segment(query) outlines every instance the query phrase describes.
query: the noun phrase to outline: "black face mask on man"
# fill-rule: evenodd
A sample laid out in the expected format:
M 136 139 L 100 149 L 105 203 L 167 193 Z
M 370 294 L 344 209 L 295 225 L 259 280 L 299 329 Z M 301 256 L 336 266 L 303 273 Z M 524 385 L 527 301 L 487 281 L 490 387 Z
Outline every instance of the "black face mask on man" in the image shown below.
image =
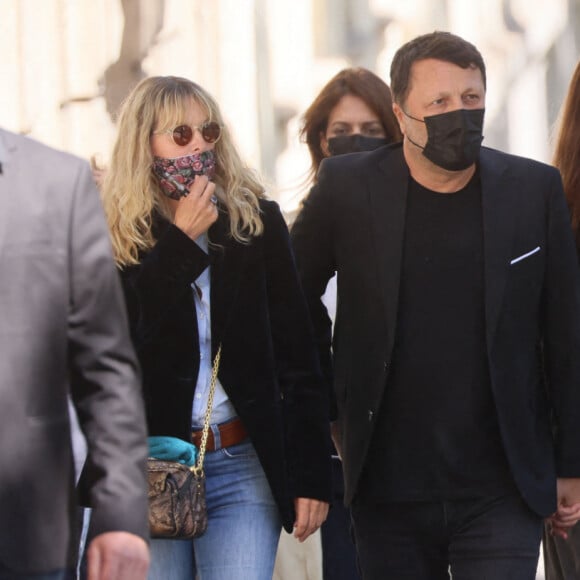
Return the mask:
M 424 147 L 414 142 L 407 136 L 410 142 L 423 150 L 423 155 L 436 165 L 450 171 L 457 171 L 466 169 L 478 159 L 483 137 L 482 132 L 485 109 L 460 109 L 440 114 L 426 117 L 422 120 L 414 117 L 403 111 L 406 116 L 412 119 L 426 124 L 428 139 Z
M 355 152 L 371 151 L 381 146 L 388 144 L 389 140 L 386 138 L 368 137 L 358 133 L 349 135 L 333 137 L 327 140 L 328 150 L 332 156 Z

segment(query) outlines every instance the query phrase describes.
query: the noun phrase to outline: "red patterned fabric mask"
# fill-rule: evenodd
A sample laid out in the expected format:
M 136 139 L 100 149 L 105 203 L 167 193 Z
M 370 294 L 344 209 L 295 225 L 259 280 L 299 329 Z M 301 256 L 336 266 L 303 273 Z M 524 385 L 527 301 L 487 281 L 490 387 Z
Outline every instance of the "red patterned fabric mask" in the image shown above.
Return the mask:
M 213 150 L 209 150 L 198 154 L 193 154 L 175 158 L 168 158 L 154 157 L 153 162 L 152 169 L 158 180 L 162 190 L 169 197 L 173 199 L 178 200 L 189 193 L 189 188 L 193 183 L 197 175 L 205 175 L 211 180 L 215 173 L 215 156 Z

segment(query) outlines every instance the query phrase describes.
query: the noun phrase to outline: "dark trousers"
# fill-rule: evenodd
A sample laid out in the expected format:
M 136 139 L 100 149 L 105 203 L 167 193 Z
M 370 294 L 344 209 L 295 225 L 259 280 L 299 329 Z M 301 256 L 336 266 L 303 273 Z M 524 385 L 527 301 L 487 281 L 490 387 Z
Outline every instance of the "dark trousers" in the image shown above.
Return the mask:
M 354 503 L 351 509 L 360 564 L 364 580 L 448 580 L 452 576 L 453 580 L 535 580 L 543 524 L 542 519 L 530 510 L 519 496 L 509 495 L 500 497 L 436 502 L 365 503 L 359 500 Z
M 350 510 L 344 506 L 344 484 L 342 468 L 342 463 L 338 457 L 333 456 L 332 463 L 333 498 L 332 505 L 327 518 L 321 528 L 321 537 L 323 564 L 323 580 L 361 580 L 358 572 L 356 551 L 352 534 L 352 527 Z

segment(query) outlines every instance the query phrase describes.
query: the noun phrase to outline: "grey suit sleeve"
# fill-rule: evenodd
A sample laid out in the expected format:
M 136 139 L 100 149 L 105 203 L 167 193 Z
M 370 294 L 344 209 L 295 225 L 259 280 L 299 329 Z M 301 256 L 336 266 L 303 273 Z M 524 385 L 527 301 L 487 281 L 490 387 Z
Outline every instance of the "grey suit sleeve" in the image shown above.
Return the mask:
M 94 534 L 116 530 L 131 532 L 148 538 L 145 465 L 147 453 L 146 430 L 137 362 L 130 341 L 123 297 L 117 272 L 112 259 L 107 228 L 100 202 L 88 165 L 82 164 L 75 187 L 69 225 L 69 269 L 70 299 L 68 325 L 69 359 L 71 391 L 81 427 L 87 440 L 88 451 L 84 481 L 93 510 L 91 524 Z

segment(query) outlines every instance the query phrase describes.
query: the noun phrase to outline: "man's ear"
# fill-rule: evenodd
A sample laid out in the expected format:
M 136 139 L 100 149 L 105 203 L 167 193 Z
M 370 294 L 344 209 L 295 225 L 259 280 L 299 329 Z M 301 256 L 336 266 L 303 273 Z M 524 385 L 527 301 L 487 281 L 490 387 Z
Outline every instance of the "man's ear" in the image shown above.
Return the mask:
M 405 126 L 403 121 L 405 116 L 402 109 L 397 103 L 393 103 L 392 108 L 393 112 L 396 117 L 399 124 L 400 132 L 401 130 L 402 135 L 405 135 Z

